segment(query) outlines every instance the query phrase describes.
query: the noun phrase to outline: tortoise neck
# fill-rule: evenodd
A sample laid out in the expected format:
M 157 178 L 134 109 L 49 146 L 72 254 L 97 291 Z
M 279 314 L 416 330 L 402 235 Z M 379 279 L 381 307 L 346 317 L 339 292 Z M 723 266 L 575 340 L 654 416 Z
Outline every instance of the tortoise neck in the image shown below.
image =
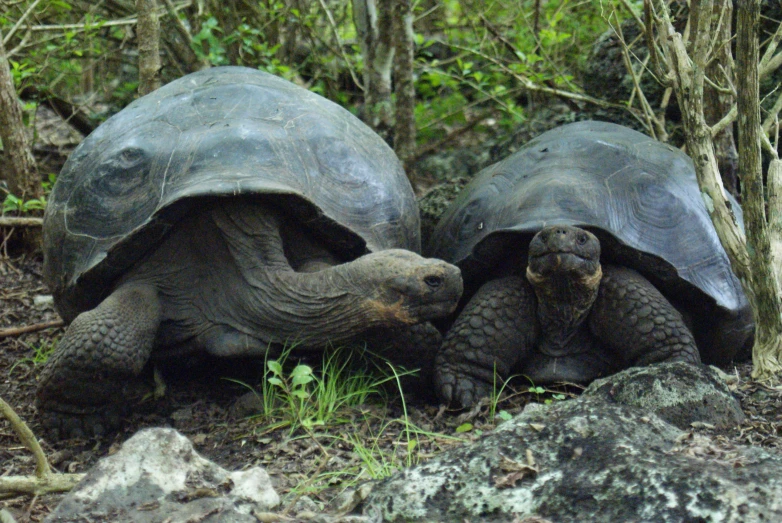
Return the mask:
M 269 273 L 269 287 L 262 290 L 264 294 L 272 294 L 268 299 L 275 305 L 269 315 L 279 336 L 296 339 L 304 345 L 323 345 L 324 341 L 339 343 L 347 341 L 360 333 L 385 323 L 373 305 L 373 297 L 370 289 L 364 289 L 354 275 L 353 265 L 357 262 L 350 262 L 313 272 L 277 271 Z
M 602 273 L 599 267 L 597 273 L 587 278 L 579 278 L 564 274 L 556 274 L 544 277 L 527 272 L 527 278 L 531 283 L 537 298 L 536 314 L 544 337 L 555 346 L 564 346 L 579 331 L 589 314 L 597 296 Z
M 374 289 L 361 275 L 372 273 L 359 267 L 365 263 L 362 258 L 338 265 L 328 266 L 328 260 L 312 257 L 308 251 L 295 271 L 285 253 L 281 233 L 281 218 L 274 210 L 262 205 L 228 201 L 213 210 L 211 216 L 221 235 L 244 283 L 236 290 L 231 309 L 236 322 L 255 333 L 261 333 L 267 342 L 282 343 L 295 341 L 304 346 L 344 342 L 359 333 L 382 323 L 384 318 L 378 314 L 372 302 Z M 302 238 L 295 238 L 291 241 L 301 246 Z

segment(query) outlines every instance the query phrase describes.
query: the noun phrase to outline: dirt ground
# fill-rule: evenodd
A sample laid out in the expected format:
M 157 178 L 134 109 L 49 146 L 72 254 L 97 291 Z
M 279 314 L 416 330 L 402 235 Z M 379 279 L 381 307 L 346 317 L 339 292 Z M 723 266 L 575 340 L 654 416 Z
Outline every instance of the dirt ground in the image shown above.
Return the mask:
M 444 412 L 436 406 L 410 397 L 405 404 L 392 391 L 384 402 L 379 400 L 345 411 L 330 425 L 314 427 L 310 432 L 270 426 L 270 421 L 248 416 L 254 406 L 245 386 L 225 379 L 227 370 L 195 371 L 188 377 L 167 381 L 166 395 L 159 400 L 143 399 L 136 401 L 122 431 L 109 437 L 89 440 L 51 441 L 43 436 L 33 405 L 34 393 L 41 366 L 35 363 L 36 352 L 48 346 L 63 333 L 60 326 L 19 335 L 0 337 L 0 396 L 13 407 L 39 437 L 52 465 L 61 472 L 84 472 L 143 427 L 172 426 L 190 438 L 200 453 L 230 470 L 261 465 L 270 473 L 286 508 L 299 498 L 298 505 L 288 513 L 294 515 L 304 505 L 298 495 L 305 493 L 312 509 L 327 507 L 331 499 L 355 483 L 391 471 L 394 466 L 422 460 L 449 447 L 474 438 L 493 427 L 486 408 L 467 414 Z M 0 259 L 0 330 L 59 320 L 41 278 L 41 260 L 35 256 Z M 720 437 L 739 443 L 782 449 L 782 384 L 760 384 L 749 379 L 749 364 L 728 370 L 740 377 L 734 388 L 747 416 L 746 422 Z M 6 420 L 0 420 L 0 476 L 33 474 L 35 463 Z M 8 508 L 19 522 L 40 521 L 54 508 L 63 495 L 53 494 L 35 498 L 23 494 L 0 499 L 0 508 Z M 529 400 L 552 399 L 551 394 L 537 395 L 523 390 L 498 405 L 508 414 L 518 413 Z M 409 421 L 421 431 L 413 448 L 408 444 L 402 420 L 404 405 Z M 358 446 L 347 442 L 349 435 L 362 437 L 362 447 L 372 449 L 378 462 L 369 467 Z M 259 374 L 243 373 L 243 382 L 257 386 Z M 466 420 L 472 424 L 471 430 L 463 431 Z

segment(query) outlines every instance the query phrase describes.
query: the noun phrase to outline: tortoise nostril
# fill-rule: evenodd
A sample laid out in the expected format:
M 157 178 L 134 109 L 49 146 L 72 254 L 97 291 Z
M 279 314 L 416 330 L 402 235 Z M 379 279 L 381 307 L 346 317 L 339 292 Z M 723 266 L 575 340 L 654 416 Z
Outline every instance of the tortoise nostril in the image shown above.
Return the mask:
M 439 288 L 443 283 L 443 278 L 439 276 L 429 275 L 424 278 L 424 283 L 429 287 L 433 289 Z

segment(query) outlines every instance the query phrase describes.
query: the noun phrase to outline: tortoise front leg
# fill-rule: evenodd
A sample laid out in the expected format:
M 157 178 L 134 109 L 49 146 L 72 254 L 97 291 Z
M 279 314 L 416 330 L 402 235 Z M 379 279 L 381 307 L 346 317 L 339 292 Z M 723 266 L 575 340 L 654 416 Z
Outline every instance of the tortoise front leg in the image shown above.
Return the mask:
M 439 331 L 428 321 L 417 324 L 399 327 L 395 329 L 385 328 L 374 328 L 359 337 L 360 340 L 365 342 L 370 349 L 404 371 L 416 371 L 411 374 L 407 373 L 401 376 L 400 382 L 405 393 L 411 391 L 421 395 L 431 395 L 431 387 L 435 357 L 443 339 Z
M 683 361 L 699 363 L 700 357 L 695 341 L 682 316 L 668 300 L 645 278 L 634 270 L 617 266 L 604 266 L 603 275 L 598 294 L 589 319 L 590 330 L 607 347 L 617 354 L 622 368 L 640 366 L 666 361 Z
M 72 322 L 43 371 L 38 386 L 36 403 L 45 428 L 61 438 L 99 435 L 118 426 L 123 403 L 123 391 L 128 380 L 138 376 L 150 356 L 160 322 L 161 309 L 155 288 L 149 285 L 132 283 L 121 286 L 94 309 L 81 314 Z
M 483 285 L 468 303 L 446 335 L 435 361 L 435 387 L 442 400 L 463 407 L 472 406 L 482 398 L 490 396 L 496 387 L 500 386 L 517 364 L 528 356 L 533 348 L 537 333 L 535 317 L 535 295 L 529 283 L 521 277 L 513 276 L 490 281 Z

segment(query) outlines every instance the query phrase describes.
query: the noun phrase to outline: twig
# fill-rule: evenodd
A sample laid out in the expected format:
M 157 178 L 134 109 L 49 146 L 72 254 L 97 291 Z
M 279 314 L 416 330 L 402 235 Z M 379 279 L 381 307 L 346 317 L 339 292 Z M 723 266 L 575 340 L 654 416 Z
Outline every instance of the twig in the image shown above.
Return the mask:
M 634 19 L 639 28 L 643 32 L 645 29 L 645 23 L 635 11 L 635 10 L 630 4 L 627 0 L 620 0 L 622 4 L 628 12 Z
M 48 493 L 69 491 L 81 481 L 86 474 L 62 474 L 52 472 L 47 459 L 35 436 L 26 424 L 4 400 L 0 397 L 0 413 L 8 420 L 20 440 L 32 453 L 36 463 L 35 476 L 6 476 L 0 477 L 0 493 L 8 492 L 27 493 L 36 495 Z
M 651 58 L 653 74 L 657 77 L 660 82 L 669 89 L 672 83 L 672 75 L 668 68 L 663 68 L 662 64 L 665 62 L 665 58 L 654 37 L 654 32 L 653 28 L 655 23 L 658 23 L 658 17 L 654 10 L 651 0 L 644 0 L 645 24 L 646 22 L 644 33 L 649 54 Z
M 51 328 L 60 327 L 64 325 L 64 320 L 57 320 L 55 321 L 47 322 L 11 328 L 0 329 L 0 338 L 10 337 Z
M 321 6 L 325 12 L 331 28 L 337 43 L 337 47 L 355 84 L 362 91 L 366 90 L 359 80 L 348 58 L 340 41 L 339 32 L 331 12 L 324 0 L 318 0 Z
M 762 125 L 763 129 L 766 134 L 770 133 L 772 127 L 777 121 L 779 115 L 782 110 L 782 92 L 780 92 L 773 106 L 770 111 L 768 116 Z
M 430 143 L 416 150 L 415 154 L 411 160 L 411 163 L 415 163 L 428 153 L 437 150 L 442 149 L 444 145 L 462 135 L 483 121 L 489 116 L 488 111 L 470 120 L 464 125 L 447 133 L 444 137 L 434 143 Z
M 782 53 L 778 54 L 774 57 L 774 53 L 782 37 L 782 21 L 777 28 L 773 36 L 768 43 L 763 56 L 760 61 L 759 68 L 761 77 L 771 72 L 765 69 L 776 69 L 782 61 Z M 772 62 L 775 62 L 772 68 Z
M 604 101 L 587 95 L 544 86 L 535 83 L 528 78 L 512 70 L 495 58 L 480 51 L 453 44 L 442 42 L 444 45 L 448 45 L 454 48 L 477 56 L 491 62 L 501 68 L 505 73 L 510 75 L 529 91 L 534 92 L 540 92 L 553 95 L 561 98 L 590 103 L 605 108 L 615 108 L 624 110 L 628 110 L 627 105 L 618 104 Z
M 42 226 L 43 222 L 43 218 L 31 217 L 14 217 L 0 216 L 0 226 L 5 227 L 38 227 Z
M 658 120 L 647 99 L 640 85 L 640 80 L 633 67 L 630 55 L 630 51 L 624 37 L 620 22 L 617 16 L 616 25 L 614 31 L 618 38 L 622 52 L 623 60 L 626 69 L 630 75 L 634 85 L 634 89 L 638 96 L 639 102 L 641 106 L 642 112 L 646 120 L 646 124 L 653 138 L 666 142 L 668 137 L 664 127 Z
M 35 0 L 28 8 L 25 12 L 9 31 L 2 40 L 4 45 L 8 43 L 19 27 L 35 8 L 41 0 Z
M 41 31 L 85 30 L 90 29 L 96 29 L 100 27 L 126 26 L 131 25 L 137 25 L 137 17 L 129 17 L 119 20 L 90 22 L 86 23 L 62 24 L 44 24 L 31 26 L 31 30 L 36 32 Z M 175 10 L 179 11 L 191 5 L 193 1 L 187 1 L 174 6 Z M 161 16 L 165 14 L 165 8 L 159 7 L 155 9 L 157 16 Z
M 182 48 L 187 48 L 191 56 L 193 62 L 197 63 L 199 68 L 204 68 L 209 66 L 208 62 L 199 58 L 192 49 L 194 45 L 192 35 L 179 17 L 176 9 L 171 0 L 163 0 L 166 10 L 173 22 L 175 28 L 183 40 L 187 44 Z
M 280 512 L 280 515 L 287 516 L 301 497 L 305 494 L 307 487 L 310 486 L 319 475 L 331 459 L 332 457 L 315 436 L 309 428 L 302 424 L 302 427 L 322 453 L 322 458 L 317 468 L 313 473 L 301 487 L 298 494 L 293 498 L 285 509 Z

